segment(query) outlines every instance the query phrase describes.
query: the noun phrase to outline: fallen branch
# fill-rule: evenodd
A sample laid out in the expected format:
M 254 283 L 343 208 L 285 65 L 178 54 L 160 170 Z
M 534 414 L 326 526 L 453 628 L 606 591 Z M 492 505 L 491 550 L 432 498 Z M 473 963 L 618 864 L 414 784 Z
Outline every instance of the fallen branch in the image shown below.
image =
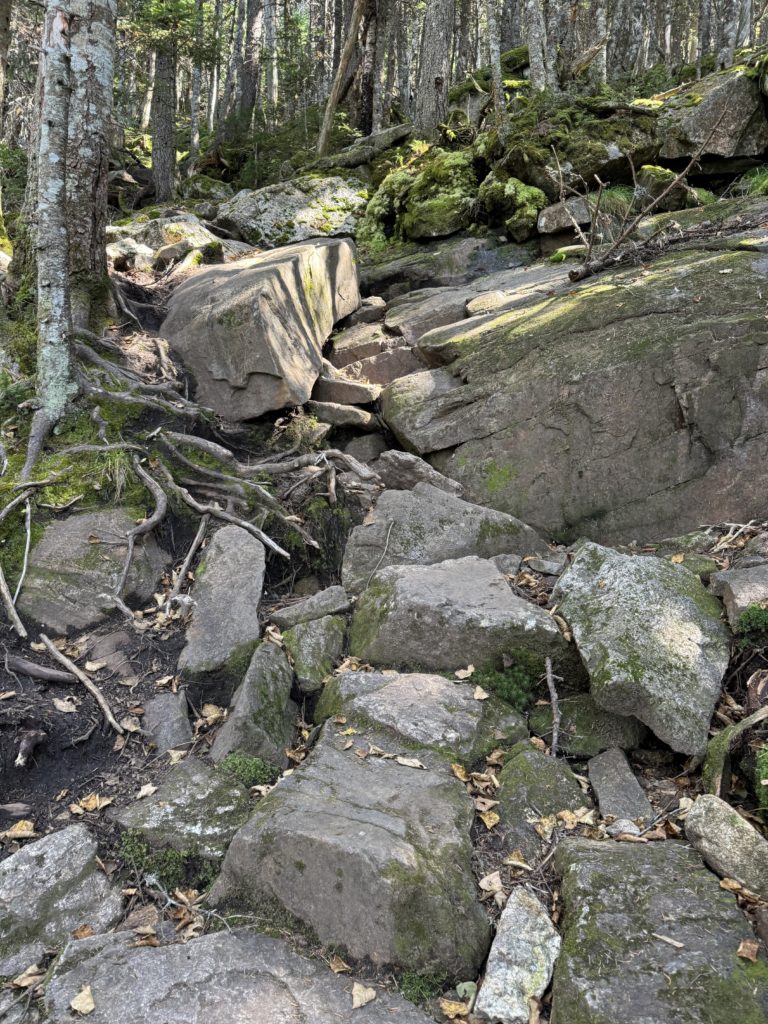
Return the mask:
M 551 756 L 554 758 L 557 754 L 561 716 L 558 697 L 554 679 L 551 658 L 547 657 L 545 661 L 546 675 L 546 679 L 549 692 L 552 710 L 552 737 L 550 747 Z
M 25 527 L 26 535 L 22 569 L 12 600 L 13 605 L 15 606 L 22 587 L 27 572 L 29 556 L 31 544 L 31 505 L 28 498 L 25 507 Z
M 178 598 L 187 575 L 189 572 L 194 558 L 204 539 L 210 519 L 210 514 L 205 513 L 201 519 L 195 536 L 179 571 L 173 587 L 168 597 L 166 606 L 169 611 L 172 604 Z
M 34 488 L 27 485 L 24 490 L 8 503 L 0 512 L 0 523 L 17 507 L 22 504 L 34 494 Z
M 10 622 L 17 635 L 22 639 L 27 639 L 28 635 L 27 631 L 20 619 L 14 605 L 14 601 L 9 589 L 1 564 L 0 565 L 0 596 Z
M 168 505 L 167 496 L 163 488 L 143 469 L 137 456 L 133 455 L 133 462 L 134 470 L 150 492 L 155 500 L 156 505 L 154 513 L 127 533 L 127 552 L 122 572 L 115 591 L 115 596 L 119 597 L 125 586 L 130 568 L 137 538 L 148 533 L 163 520 L 166 514 Z
M 108 724 L 120 735 L 124 735 L 124 730 L 116 720 L 108 703 L 99 689 L 78 666 L 64 655 L 52 642 L 47 635 L 40 633 L 40 640 L 54 659 L 75 676 L 94 698 L 99 706 Z
M 725 766 L 733 742 L 746 731 L 768 718 L 768 705 L 753 714 L 726 728 L 710 740 L 707 746 L 702 772 L 702 781 L 705 792 L 720 795 Z
M 22 657 L 7 654 L 4 659 L 6 670 L 16 672 L 48 682 L 68 684 L 75 681 L 76 677 L 72 673 L 50 668 L 46 666 L 41 666 Z

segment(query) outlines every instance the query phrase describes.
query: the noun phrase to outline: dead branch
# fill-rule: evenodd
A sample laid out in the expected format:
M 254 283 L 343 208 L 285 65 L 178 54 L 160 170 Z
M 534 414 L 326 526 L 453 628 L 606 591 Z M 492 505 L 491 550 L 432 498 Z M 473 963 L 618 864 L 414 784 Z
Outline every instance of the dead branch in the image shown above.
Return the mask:
M 9 620 L 16 634 L 22 639 L 27 639 L 28 635 L 27 631 L 17 613 L 14 604 L 1 564 L 0 565 L 0 598 L 6 611 Z
M 90 417 L 96 426 L 99 439 L 106 445 L 107 443 L 107 424 L 101 414 L 101 410 L 99 405 L 95 405 L 92 411 Z
M 25 529 L 26 535 L 22 569 L 13 597 L 13 605 L 15 606 L 27 572 L 29 556 L 31 544 L 31 505 L 28 498 L 25 505 Z
M 0 523 L 17 507 L 22 504 L 32 496 L 34 492 L 34 488 L 26 486 L 24 490 L 0 510 Z
M 551 756 L 554 758 L 557 754 L 561 716 L 558 697 L 553 672 L 551 658 L 547 657 L 545 661 L 546 675 L 546 679 L 549 692 L 552 710 L 552 735 L 550 747 Z
M 164 489 L 143 469 L 137 456 L 135 454 L 132 460 L 135 471 L 152 495 L 155 501 L 155 509 L 151 516 L 130 530 L 127 535 L 127 552 L 122 572 L 115 591 L 115 596 L 119 598 L 125 586 L 133 557 L 136 539 L 141 536 L 148 533 L 163 520 L 166 514 L 168 505 L 167 496 Z
M 167 599 L 167 607 L 169 610 L 174 601 L 179 595 L 195 556 L 203 541 L 210 521 L 210 514 L 207 513 L 202 516 L 196 534 L 179 571 L 173 587 Z
M 86 378 L 82 381 L 83 390 L 103 401 L 117 401 L 126 404 L 131 404 L 153 409 L 174 415 L 197 419 L 210 411 L 188 402 L 179 395 L 174 400 L 174 404 L 153 396 L 122 391 L 109 391 L 97 385 Z
M 4 660 L 5 666 L 8 671 L 16 672 L 51 683 L 63 683 L 67 684 L 75 681 L 76 677 L 70 673 L 40 665 L 18 656 L 7 654 Z
M 108 724 L 120 735 L 124 735 L 124 730 L 116 720 L 108 703 L 99 689 L 85 673 L 59 650 L 46 635 L 41 633 L 40 640 L 54 659 L 75 676 L 94 698 L 99 706 Z

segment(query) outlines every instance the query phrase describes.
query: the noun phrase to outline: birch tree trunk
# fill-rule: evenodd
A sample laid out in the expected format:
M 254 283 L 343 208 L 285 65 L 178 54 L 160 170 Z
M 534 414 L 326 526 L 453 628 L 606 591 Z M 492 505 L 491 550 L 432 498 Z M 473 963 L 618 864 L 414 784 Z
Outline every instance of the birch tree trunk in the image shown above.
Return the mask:
M 496 0 L 485 0 L 486 21 L 494 99 L 497 132 L 500 141 L 505 144 L 508 136 L 507 110 L 502 75 L 499 32 L 496 14 Z
M 203 44 L 203 0 L 195 0 L 195 52 L 193 56 L 191 76 L 190 117 L 190 142 L 188 168 L 187 172 L 190 177 L 194 173 L 200 147 L 200 108 L 202 81 L 201 53 Z
M 414 116 L 414 125 L 417 131 L 426 138 L 433 139 L 437 137 L 439 125 L 446 120 L 454 17 L 454 0 L 428 0 L 424 21 L 420 50 L 420 57 L 416 88 Z
M 150 57 L 150 61 L 148 75 L 148 85 L 141 116 L 140 129 L 142 133 L 146 133 L 149 128 L 151 116 L 151 111 L 153 98 L 156 67 L 156 53 L 154 50 Z
M 175 184 L 175 57 L 172 40 L 168 40 L 163 48 L 157 50 L 155 81 L 151 117 L 152 147 L 152 168 L 155 186 L 155 197 L 158 202 L 166 202 L 172 198 Z

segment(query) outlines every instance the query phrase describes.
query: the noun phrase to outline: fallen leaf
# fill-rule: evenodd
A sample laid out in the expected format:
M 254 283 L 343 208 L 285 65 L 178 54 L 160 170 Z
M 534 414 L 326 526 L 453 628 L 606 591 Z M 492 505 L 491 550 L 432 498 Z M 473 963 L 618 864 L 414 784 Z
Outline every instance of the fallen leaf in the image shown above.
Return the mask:
M 367 987 L 358 982 L 354 982 L 352 992 L 352 1009 L 360 1008 L 370 1003 L 375 999 L 377 994 L 375 989 Z
M 138 717 L 134 715 L 128 714 L 123 717 L 119 723 L 124 730 L 129 733 L 136 733 L 141 731 L 141 726 Z
M 464 680 L 470 678 L 474 674 L 475 670 L 475 666 L 470 664 L 466 667 L 468 668 L 456 670 L 454 674 L 456 678 L 460 680 Z
M 477 811 L 482 812 L 489 811 L 494 807 L 498 806 L 499 802 L 500 801 L 478 796 L 474 800 L 475 807 Z
M 487 875 L 478 881 L 479 886 L 482 891 L 492 894 L 502 890 L 503 884 L 498 870 Z
M 398 755 L 394 759 L 399 765 L 416 769 L 422 769 L 426 770 L 426 766 L 422 762 L 415 758 L 411 758 Z
M 0 839 L 9 842 L 18 841 L 18 840 L 35 838 L 36 834 L 34 830 L 34 822 L 27 819 L 22 819 L 17 822 L 9 829 L 0 834 Z
M 489 694 L 479 685 L 474 688 L 473 697 L 475 700 L 482 701 L 489 699 Z
M 531 736 L 529 739 L 529 743 L 537 749 L 541 751 L 546 751 L 546 744 L 540 737 Z
M 478 815 L 488 830 L 492 830 L 499 822 L 500 818 L 499 814 L 492 810 L 490 811 L 482 812 Z
M 100 811 L 114 802 L 114 798 L 100 796 L 95 793 L 91 793 L 79 800 L 77 805 L 70 805 L 70 811 L 75 806 L 79 806 L 82 811 L 89 812 Z
M 177 764 L 186 756 L 187 752 L 186 750 L 176 749 L 171 749 L 167 751 L 170 765 L 174 765 Z
M 8 700 L 13 698 L 17 695 L 15 690 L 9 690 L 7 691 L 0 692 L 0 700 Z
M 348 750 L 354 746 L 354 742 L 351 739 L 347 739 L 343 746 L 343 750 Z
M 469 775 L 463 766 L 457 763 L 451 763 L 451 769 L 453 774 L 456 778 L 465 783 L 470 781 Z
M 11 983 L 13 987 L 25 989 L 32 987 L 41 982 L 44 977 L 46 972 L 36 963 L 26 968 L 23 972 L 16 977 L 12 979 Z
M 45 644 L 41 643 L 33 643 L 29 644 L 31 649 L 36 652 L 42 652 L 47 651 Z
M 683 553 L 676 553 L 671 557 L 670 561 L 676 564 L 680 564 L 684 562 L 684 557 L 685 557 Z
M 57 710 L 62 713 L 76 713 L 78 709 L 72 698 L 68 698 L 64 699 L 60 698 L 53 698 L 52 702 Z
M 520 870 L 530 871 L 532 870 L 531 866 L 527 863 L 523 854 L 519 849 L 515 849 L 503 862 L 504 865 Z
M 338 955 L 333 955 L 330 960 L 329 965 L 334 973 L 342 973 L 349 972 L 353 969 L 341 959 Z
M 142 786 L 137 795 L 136 799 L 142 799 L 151 795 L 156 792 L 158 787 L 150 783 L 146 783 L 146 784 Z
M 506 757 L 506 752 L 500 748 L 491 752 L 486 758 L 486 764 L 491 767 L 503 767 Z
M 665 936 L 655 933 L 651 933 L 653 937 L 654 937 L 667 944 L 677 949 L 685 948 L 684 944 L 667 936 Z
M 92 927 L 86 923 L 71 931 L 71 937 L 76 940 L 79 940 L 93 936 L 94 932 Z
M 77 996 L 71 1000 L 70 1005 L 71 1009 L 83 1016 L 85 1016 L 93 1012 L 95 1008 L 95 1003 L 93 997 L 92 990 L 90 985 L 85 985 Z
M 448 1019 L 453 1020 L 457 1018 L 467 1017 L 469 1014 L 469 1006 L 465 1003 L 452 1000 L 445 998 L 441 998 L 438 1002 L 442 1012 Z
M 748 938 L 742 940 L 737 950 L 737 956 L 755 963 L 758 959 L 759 947 L 759 942 L 755 939 Z
M 86 661 L 85 666 L 86 671 L 91 672 L 96 672 L 102 669 L 107 666 L 107 661 L 102 660 L 100 661 Z

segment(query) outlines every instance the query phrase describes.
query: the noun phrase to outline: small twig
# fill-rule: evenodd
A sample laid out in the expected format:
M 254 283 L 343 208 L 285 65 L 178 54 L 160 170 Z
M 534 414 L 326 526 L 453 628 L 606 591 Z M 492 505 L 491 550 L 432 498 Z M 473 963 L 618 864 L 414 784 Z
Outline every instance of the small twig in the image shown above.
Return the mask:
M 5 658 L 5 666 L 8 671 L 16 672 L 49 682 L 68 684 L 75 681 L 75 676 L 70 673 L 40 665 L 18 656 L 7 654 Z
M 101 414 L 101 410 L 99 405 L 95 405 L 91 413 L 90 417 L 96 426 L 99 439 L 106 445 L 107 443 L 107 424 Z
M 20 576 L 13 596 L 12 603 L 15 606 L 22 587 L 27 572 L 29 556 L 31 544 L 31 505 L 28 498 L 25 507 L 25 523 L 26 537 L 22 568 Z
M 179 595 L 194 558 L 198 550 L 204 539 L 207 528 L 210 521 L 210 514 L 206 513 L 200 520 L 199 527 L 183 563 L 178 573 L 176 580 L 167 600 L 167 607 L 169 610 L 173 602 Z
M 554 758 L 557 754 L 561 716 L 557 692 L 554 679 L 551 658 L 547 657 L 545 661 L 546 675 L 546 679 L 549 692 L 552 710 L 552 737 L 550 747 L 551 756 Z
M 11 624 L 17 635 L 22 639 L 27 639 L 28 635 L 27 631 L 17 613 L 14 604 L 1 564 L 0 565 L 0 596 Z
M 143 469 L 137 456 L 133 455 L 133 462 L 134 470 L 155 499 L 156 507 L 151 516 L 127 532 L 127 552 L 122 572 L 115 591 L 115 596 L 119 597 L 126 584 L 133 556 L 136 539 L 141 536 L 148 533 L 163 520 L 167 511 L 168 501 L 164 489 Z
M 34 494 L 34 488 L 28 487 L 19 494 L 0 510 L 0 523 L 17 507 L 22 504 Z
M 381 555 L 369 577 L 366 584 L 366 589 L 370 585 L 371 581 L 381 565 L 386 555 L 392 530 L 394 525 L 395 520 L 393 518 L 390 522 L 385 540 L 385 544 Z
M 78 666 L 63 654 L 52 642 L 47 635 L 41 633 L 39 638 L 53 658 L 74 675 L 95 699 L 109 725 L 120 735 L 124 735 L 124 730 L 115 718 L 108 703 L 99 689 Z
M 61 749 L 72 749 L 88 740 L 98 726 L 98 721 L 94 720 L 86 732 L 74 738 Z

